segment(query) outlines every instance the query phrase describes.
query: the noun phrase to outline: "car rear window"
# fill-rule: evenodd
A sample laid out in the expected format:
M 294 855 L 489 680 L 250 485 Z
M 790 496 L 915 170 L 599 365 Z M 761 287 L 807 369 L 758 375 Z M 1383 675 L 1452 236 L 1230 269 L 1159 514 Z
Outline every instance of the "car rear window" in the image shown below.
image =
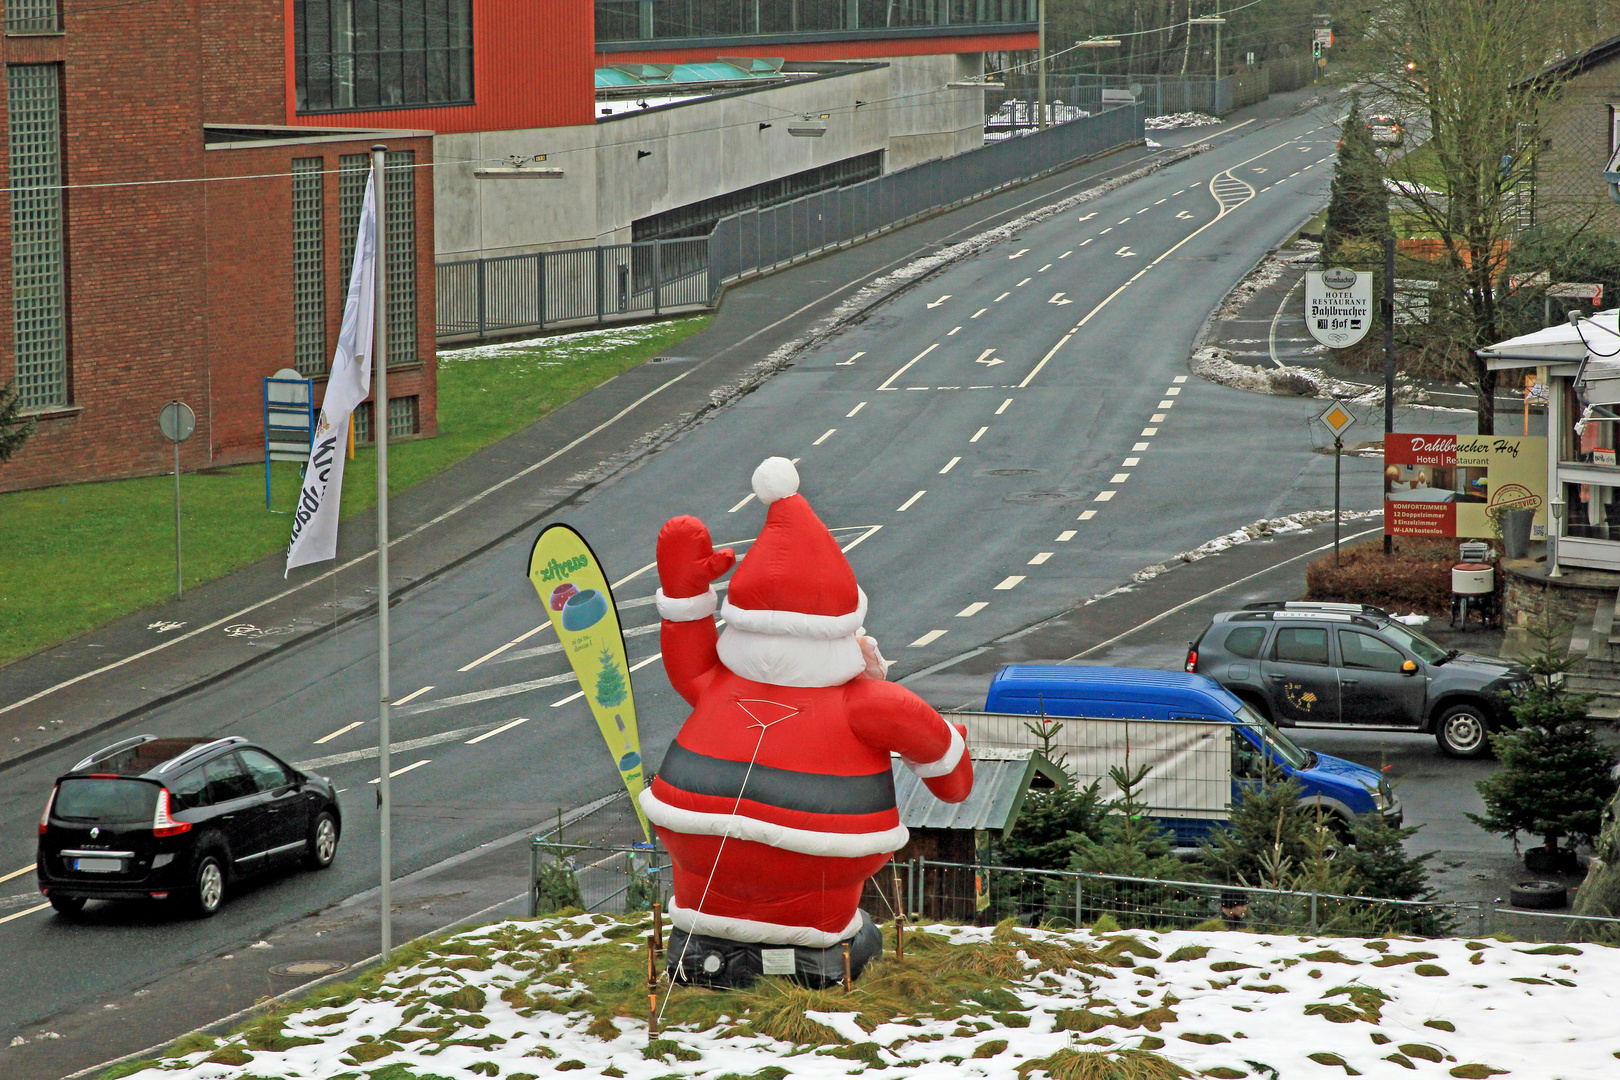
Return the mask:
M 1227 635 L 1224 644 L 1227 651 L 1239 657 L 1252 659 L 1258 656 L 1265 640 L 1266 627 L 1243 627 L 1233 631 Z
M 75 778 L 62 781 L 59 786 L 53 808 L 53 815 L 62 819 L 108 824 L 150 823 L 154 818 L 158 789 L 157 785 L 139 780 L 104 778 Z

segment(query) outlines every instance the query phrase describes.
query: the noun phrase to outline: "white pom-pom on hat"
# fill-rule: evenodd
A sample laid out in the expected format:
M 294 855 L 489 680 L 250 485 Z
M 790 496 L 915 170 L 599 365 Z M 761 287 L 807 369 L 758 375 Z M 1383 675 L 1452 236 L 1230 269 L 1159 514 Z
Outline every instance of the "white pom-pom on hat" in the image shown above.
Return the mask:
M 782 457 L 772 457 L 764 460 L 753 473 L 751 485 L 756 497 L 766 506 L 798 493 L 799 477 L 792 461 Z

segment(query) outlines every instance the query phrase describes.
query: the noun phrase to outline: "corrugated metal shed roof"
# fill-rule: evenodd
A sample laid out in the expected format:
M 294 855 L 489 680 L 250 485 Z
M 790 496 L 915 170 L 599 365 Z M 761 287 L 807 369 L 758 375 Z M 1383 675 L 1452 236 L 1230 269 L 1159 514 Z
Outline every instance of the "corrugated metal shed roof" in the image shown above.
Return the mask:
M 1037 775 L 1044 775 L 1060 786 L 1067 786 L 1067 778 L 1061 770 L 1032 749 L 1002 749 L 976 748 L 971 751 L 974 769 L 974 784 L 969 797 L 959 804 L 947 804 L 936 798 L 897 756 L 892 761 L 896 799 L 901 823 L 909 828 L 925 828 L 1008 831 L 1016 821 L 1029 786 Z

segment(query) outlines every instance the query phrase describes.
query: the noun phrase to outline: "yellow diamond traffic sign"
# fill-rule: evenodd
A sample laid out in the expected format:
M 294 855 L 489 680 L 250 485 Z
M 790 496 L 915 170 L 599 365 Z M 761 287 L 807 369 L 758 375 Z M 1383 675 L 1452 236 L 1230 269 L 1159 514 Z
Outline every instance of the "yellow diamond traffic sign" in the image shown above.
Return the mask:
M 1336 438 L 1341 438 L 1345 432 L 1356 422 L 1355 416 L 1340 402 L 1335 399 L 1330 407 L 1319 416 L 1318 420 L 1324 424 Z

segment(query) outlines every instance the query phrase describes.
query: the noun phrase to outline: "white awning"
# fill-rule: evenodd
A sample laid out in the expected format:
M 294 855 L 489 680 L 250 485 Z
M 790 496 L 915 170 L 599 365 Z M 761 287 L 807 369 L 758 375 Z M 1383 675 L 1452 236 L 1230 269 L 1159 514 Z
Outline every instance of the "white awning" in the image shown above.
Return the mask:
M 1506 340 L 1479 350 L 1478 355 L 1487 361 L 1490 370 L 1507 370 L 1546 365 L 1553 375 L 1574 375 L 1591 347 L 1592 364 L 1588 367 L 1587 378 L 1620 378 L 1620 355 L 1611 358 L 1604 355 L 1620 350 L 1620 309 L 1609 309 L 1581 322 L 1579 327 L 1564 323 Z M 1600 373 L 1599 363 L 1615 365 L 1615 374 Z

